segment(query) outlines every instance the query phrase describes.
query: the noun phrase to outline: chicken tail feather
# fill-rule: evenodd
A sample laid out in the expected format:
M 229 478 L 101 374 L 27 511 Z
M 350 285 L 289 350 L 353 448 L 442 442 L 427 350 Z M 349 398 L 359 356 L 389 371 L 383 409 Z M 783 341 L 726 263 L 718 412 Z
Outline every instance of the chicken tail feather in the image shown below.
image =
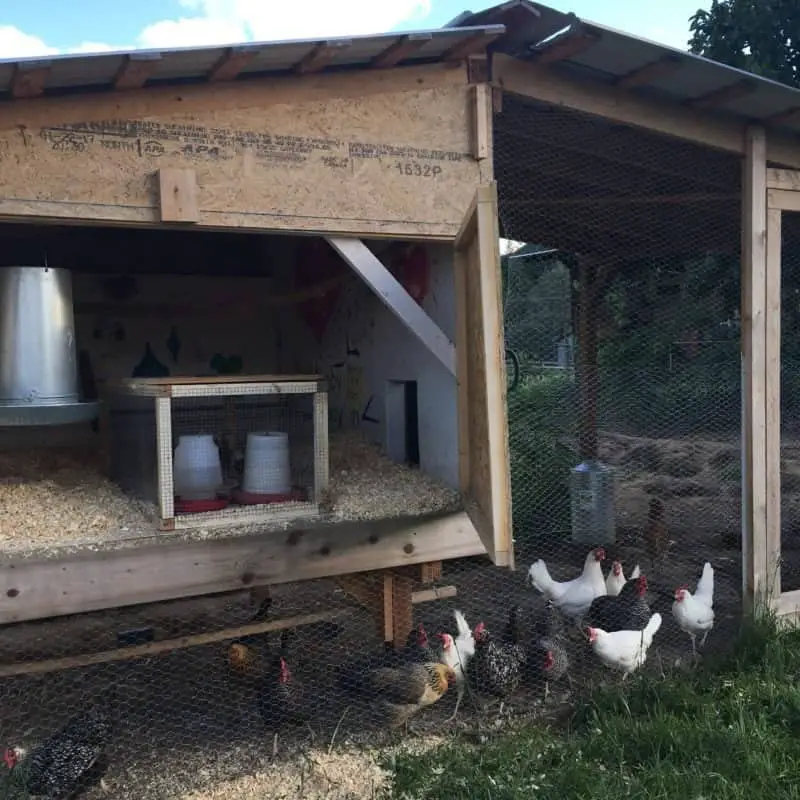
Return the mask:
M 532 564 L 529 570 L 528 577 L 529 582 L 542 594 L 549 594 L 553 587 L 554 582 L 551 576 L 544 560 L 540 559 Z
M 458 636 L 465 638 L 471 636 L 472 632 L 462 612 L 458 609 L 454 610 L 454 615 L 456 623 Z
M 643 637 L 647 647 L 651 644 L 655 635 L 661 627 L 662 619 L 660 613 L 656 612 L 651 616 L 649 621 L 643 632 Z
M 635 579 L 639 578 L 641 573 L 639 564 L 636 564 L 636 565 L 630 575 L 629 579 Z
M 694 596 L 697 599 L 705 602 L 706 604 L 711 605 L 713 601 L 714 583 L 714 570 L 709 562 L 705 562 L 701 577 L 698 582 Z

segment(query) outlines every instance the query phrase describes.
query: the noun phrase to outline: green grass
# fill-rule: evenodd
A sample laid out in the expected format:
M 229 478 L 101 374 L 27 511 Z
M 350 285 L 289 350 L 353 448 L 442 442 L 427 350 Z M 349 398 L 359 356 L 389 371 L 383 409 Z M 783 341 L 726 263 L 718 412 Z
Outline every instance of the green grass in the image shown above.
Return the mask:
M 566 729 L 535 727 L 500 735 L 479 746 L 460 740 L 422 755 L 403 754 L 394 759 L 391 796 L 397 800 L 569 800 L 636 798 L 640 800 L 754 800 L 762 796 L 775 800 L 800 798 L 800 630 L 778 632 L 772 621 L 748 626 L 730 656 L 687 673 L 676 673 L 663 678 L 643 677 L 622 688 L 599 688 L 581 702 Z

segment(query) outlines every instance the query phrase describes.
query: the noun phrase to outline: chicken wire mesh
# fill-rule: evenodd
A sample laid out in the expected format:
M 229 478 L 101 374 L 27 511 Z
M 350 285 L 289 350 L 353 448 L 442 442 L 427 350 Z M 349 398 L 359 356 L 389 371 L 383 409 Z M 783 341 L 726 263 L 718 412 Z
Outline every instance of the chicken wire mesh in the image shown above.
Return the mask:
M 428 747 L 455 732 L 487 735 L 503 727 L 548 718 L 597 682 L 621 680 L 620 659 L 603 661 L 601 637 L 576 624 L 635 631 L 620 648 L 636 663 L 643 639 L 650 643 L 644 671 L 660 672 L 692 665 L 692 641 L 672 612 L 677 588 L 686 585 L 695 596 L 693 631 L 699 645 L 708 627 L 708 562 L 713 570 L 714 625 L 699 656 L 726 648 L 740 621 L 740 551 L 739 164 L 736 159 L 566 111 L 506 97 L 496 124 L 495 157 L 503 235 L 525 245 L 503 259 L 513 513 L 517 571 L 498 570 L 482 557 L 443 562 L 441 574 L 410 567 L 396 572 L 387 598 L 383 575 L 311 581 L 8 626 L 0 642 L 0 721 L 6 765 L 0 789 L 7 797 L 62 796 L 78 788 L 91 798 L 324 798 L 377 797 L 387 786 L 386 758 L 398 746 Z M 387 652 L 379 609 L 398 615 L 411 599 L 407 646 Z M 225 408 L 215 406 L 207 430 L 225 434 Z M 181 414 L 176 407 L 172 433 L 195 430 Z M 236 473 L 238 440 L 230 445 L 226 471 Z M 578 578 L 585 568 L 588 578 L 569 588 L 552 583 Z M 272 426 L 253 409 L 253 429 Z M 32 670 L 26 662 L 63 659 Z
M 795 331 L 797 327 L 798 299 L 800 292 L 800 259 L 797 254 L 800 241 L 800 213 L 784 210 L 781 214 L 781 459 L 781 519 L 780 588 L 783 593 L 800 589 L 800 462 L 800 395 L 795 390 L 795 384 L 800 378 L 800 352 L 797 347 Z
M 647 667 L 657 669 L 692 663 L 692 640 L 672 613 L 677 589 L 684 586 L 702 596 L 713 581 L 714 628 L 705 648 L 725 647 L 741 618 L 741 554 L 740 161 L 737 157 L 549 105 L 506 96 L 495 129 L 495 163 L 502 235 L 512 243 L 502 260 L 507 363 L 512 364 L 508 400 L 514 527 L 518 562 L 524 570 L 539 559 L 533 581 L 560 606 L 558 582 L 578 577 L 589 548 L 604 547 L 603 577 L 618 590 L 624 579 L 641 573 L 646 606 L 636 607 L 636 583 L 627 584 L 628 601 L 601 601 L 601 612 L 587 615 L 599 626 L 643 628 L 651 611 L 662 615 Z M 624 606 L 627 623 L 611 621 L 602 606 Z

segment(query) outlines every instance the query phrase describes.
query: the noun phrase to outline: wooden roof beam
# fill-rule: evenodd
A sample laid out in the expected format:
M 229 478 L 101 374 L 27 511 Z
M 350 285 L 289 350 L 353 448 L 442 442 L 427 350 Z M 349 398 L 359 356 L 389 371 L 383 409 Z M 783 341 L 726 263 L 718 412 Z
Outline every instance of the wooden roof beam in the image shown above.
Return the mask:
M 501 30 L 493 30 L 481 31 L 458 42 L 446 51 L 440 58 L 441 62 L 456 61 L 462 61 L 467 57 L 484 51 L 489 44 L 503 34 L 505 30 L 503 26 L 499 26 Z
M 142 88 L 155 71 L 161 59 L 160 53 L 131 53 L 126 56 L 113 81 L 113 88 L 118 91 L 138 89 Z
M 11 94 L 13 98 L 18 99 L 39 97 L 43 95 L 51 67 L 51 61 L 37 61 L 16 65 L 11 82 Z
M 555 39 L 550 43 L 546 44 L 540 49 L 533 51 L 535 63 L 542 65 L 549 65 L 567 60 L 588 50 L 596 44 L 600 39 L 598 35 L 582 31 L 575 31 L 574 33 Z
M 340 53 L 352 46 L 352 42 L 348 40 L 336 41 L 320 42 L 310 51 L 294 66 L 293 70 L 296 74 L 303 75 L 311 74 L 319 72 L 326 68 L 336 57 Z
M 242 71 L 249 66 L 259 53 L 258 49 L 230 47 L 215 64 L 208 73 L 207 80 L 211 82 L 230 81 L 236 79 Z
M 646 85 L 673 74 L 679 70 L 682 65 L 682 58 L 674 53 L 663 58 L 644 65 L 623 75 L 616 80 L 615 85 L 623 89 L 631 89 Z
M 692 99 L 686 102 L 687 107 L 698 110 L 712 110 L 721 108 L 729 103 L 751 94 L 757 90 L 758 84 L 750 79 L 744 79 Z
M 410 34 L 402 36 L 374 58 L 368 66 L 372 69 L 382 69 L 394 67 L 412 55 L 432 40 L 432 34 L 428 33 Z
M 611 120 L 617 123 L 666 135 L 718 150 L 743 155 L 745 124 L 719 118 L 673 101 L 641 96 L 617 87 L 591 81 L 581 81 L 561 75 L 538 64 L 530 63 L 499 53 L 494 53 L 492 67 L 494 84 L 508 93 Z M 793 168 L 800 168 L 800 152 L 795 137 L 775 132 L 767 141 L 768 157 L 771 162 Z
M 800 107 L 794 107 L 766 118 L 761 122 L 767 126 L 792 126 L 800 123 Z

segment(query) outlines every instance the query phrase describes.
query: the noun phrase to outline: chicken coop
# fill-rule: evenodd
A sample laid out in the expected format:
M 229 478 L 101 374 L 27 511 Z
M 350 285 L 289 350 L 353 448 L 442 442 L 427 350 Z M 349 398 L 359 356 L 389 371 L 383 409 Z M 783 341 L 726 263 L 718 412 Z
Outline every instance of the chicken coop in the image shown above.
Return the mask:
M 361 592 L 388 640 L 404 640 L 411 627 L 413 587 L 437 577 L 443 560 L 486 554 L 498 565 L 512 566 L 496 194 L 492 171 L 492 92 L 485 73 L 485 47 L 505 29 L 494 24 L 417 34 L 155 53 L 116 54 L 1 63 L 0 80 L 9 100 L 0 108 L 2 295 L 0 586 L 0 623 L 27 621 L 332 576 L 367 574 L 376 599 Z
M 629 604 L 631 630 L 598 611 L 588 641 L 576 634 L 538 665 L 547 692 L 564 675 L 591 681 L 617 667 L 602 634 L 646 632 L 630 669 L 664 669 L 734 640 L 745 607 L 765 601 L 787 618 L 799 607 L 800 446 L 796 445 L 792 358 L 793 243 L 800 229 L 800 91 L 603 27 L 525 0 L 511 0 L 433 31 L 342 39 L 0 62 L 0 403 L 0 626 L 0 694 L 9 731 L 51 730 L 26 716 L 24 698 L 75 709 L 109 683 L 125 696 L 124 747 L 148 782 L 121 765 L 114 779 L 115 797 L 178 797 L 139 748 L 144 734 L 186 787 L 264 771 L 264 727 L 251 722 L 257 689 L 236 681 L 250 670 L 268 633 L 285 649 L 296 635 L 312 672 L 304 674 L 327 752 L 310 768 L 325 787 L 314 795 L 304 768 L 282 779 L 298 796 L 374 796 L 374 763 L 352 762 L 321 779 L 342 739 L 372 748 L 378 740 L 357 725 L 327 643 L 339 635 L 345 661 L 391 642 L 391 654 L 430 651 L 426 632 L 441 633 L 442 654 L 459 643 L 524 638 L 519 620 L 540 607 L 581 620 L 595 602 Z M 442 702 L 420 715 L 437 736 L 463 704 L 465 669 L 438 674 L 427 700 L 457 693 L 456 710 L 445 719 Z M 508 658 L 495 660 L 515 683 L 513 713 L 538 720 L 546 701 Z M 301 670 L 291 655 L 274 676 L 272 701 Z M 260 696 L 261 712 L 278 740 L 275 705 Z M 705 610 L 705 629 L 690 625 L 687 599 Z M 163 720 L 154 709 L 154 682 L 171 709 Z M 194 735 L 207 744 L 198 770 Z M 520 246 L 500 256 L 502 239 Z

